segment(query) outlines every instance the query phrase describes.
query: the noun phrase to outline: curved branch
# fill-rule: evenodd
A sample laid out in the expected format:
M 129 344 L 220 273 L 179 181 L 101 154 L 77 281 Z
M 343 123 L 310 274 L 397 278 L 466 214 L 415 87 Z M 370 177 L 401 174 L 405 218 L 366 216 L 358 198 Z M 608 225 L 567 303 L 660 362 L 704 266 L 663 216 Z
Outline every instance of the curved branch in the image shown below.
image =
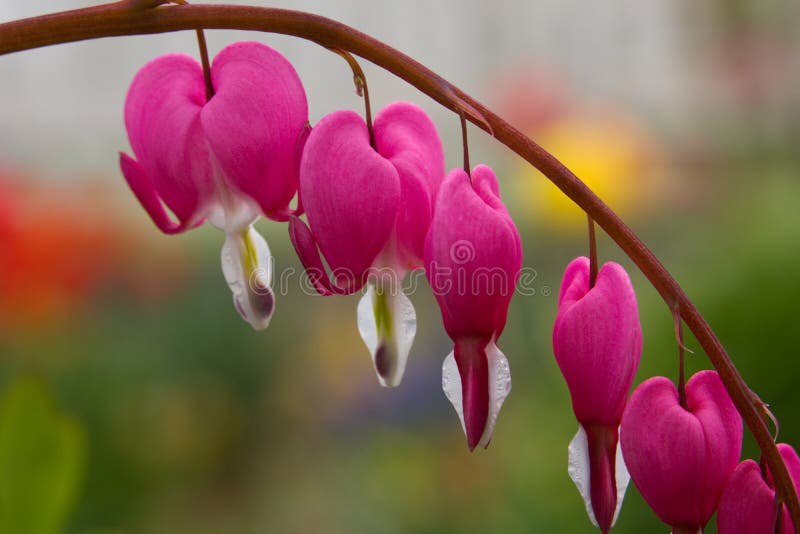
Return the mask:
M 538 169 L 603 228 L 640 269 L 672 310 L 677 310 L 704 350 L 720 376 L 730 396 L 757 442 L 774 476 L 778 492 L 788 505 L 794 525 L 800 530 L 800 505 L 791 479 L 761 414 L 761 402 L 745 383 L 711 328 L 675 280 L 656 257 L 621 219 L 566 167 L 541 147 L 477 101 L 413 59 L 377 40 L 341 23 L 317 15 L 282 9 L 216 5 L 187 5 L 153 9 L 138 8 L 143 2 L 123 1 L 0 24 L 0 55 L 50 45 L 106 37 L 203 29 L 234 29 L 280 33 L 308 39 L 327 47 L 346 50 L 374 63 L 406 81 L 455 113 L 471 110 L 469 119 Z

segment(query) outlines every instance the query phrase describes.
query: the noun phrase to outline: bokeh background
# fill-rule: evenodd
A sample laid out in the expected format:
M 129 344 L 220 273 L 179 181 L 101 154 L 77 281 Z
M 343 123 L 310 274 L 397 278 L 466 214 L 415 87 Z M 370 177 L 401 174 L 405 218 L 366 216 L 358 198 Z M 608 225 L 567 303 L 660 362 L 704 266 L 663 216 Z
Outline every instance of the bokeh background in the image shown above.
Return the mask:
M 515 296 L 501 345 L 510 361 L 514 385 L 488 450 L 469 453 L 456 417 L 440 389 L 441 361 L 450 348 L 427 285 L 412 294 L 420 325 L 405 380 L 397 390 L 380 389 L 355 326 L 355 297 L 322 298 L 304 292 L 284 225 L 258 222 L 273 250 L 279 271 L 292 273 L 268 331 L 256 333 L 236 315 L 218 265 L 222 235 L 208 226 L 174 238 L 160 235 L 128 190 L 117 168 L 117 151 L 129 149 L 121 115 L 127 87 L 138 68 L 158 54 L 180 51 L 196 55 L 194 35 L 190 32 L 71 44 L 0 57 L 0 532 L 12 534 L 237 533 L 290 532 L 592 532 L 579 495 L 567 475 L 567 444 L 578 428 L 549 344 L 560 278 L 567 261 L 586 252 L 585 219 L 546 180 L 482 132 L 471 129 L 472 161 L 490 163 L 501 177 L 501 190 L 523 237 L 526 266 L 535 269 L 534 295 Z M 608 0 L 601 5 L 575 0 L 279 1 L 269 5 L 314 11 L 352 25 L 408 53 L 492 107 L 561 158 L 633 226 L 679 280 L 718 333 L 745 378 L 781 419 L 781 440 L 800 445 L 797 321 L 800 252 L 800 3 L 793 1 Z M 258 39 L 276 48 L 293 61 L 308 91 L 312 123 L 337 108 L 363 109 L 344 61 L 316 45 L 284 36 L 209 31 L 211 53 L 238 39 Z M 636 384 L 656 373 L 676 377 L 677 357 L 670 314 L 655 292 L 609 239 L 600 238 L 600 256 L 627 266 L 638 292 L 645 345 Z M 433 115 L 445 143 L 448 168 L 461 164 L 458 118 L 378 68 L 365 65 L 376 110 L 394 99 L 412 100 Z M 666 531 L 631 485 L 616 532 Z M 2 0 L 1 21 L 90 4 L 79 0 Z M 691 372 L 709 366 L 700 349 L 687 359 Z M 745 438 L 744 456 L 757 454 L 751 438 Z

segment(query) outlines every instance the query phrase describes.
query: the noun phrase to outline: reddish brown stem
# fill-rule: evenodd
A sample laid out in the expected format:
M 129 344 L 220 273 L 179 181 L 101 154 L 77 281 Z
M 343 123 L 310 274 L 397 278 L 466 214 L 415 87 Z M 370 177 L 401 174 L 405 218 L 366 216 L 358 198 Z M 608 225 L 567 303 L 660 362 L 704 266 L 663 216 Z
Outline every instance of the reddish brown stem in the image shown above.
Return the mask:
M 406 81 L 441 104 L 457 113 L 466 106 L 476 111 L 481 119 L 470 114 L 470 121 L 494 135 L 496 139 L 537 168 L 595 221 L 610 236 L 641 270 L 672 310 L 677 306 L 685 323 L 693 333 L 718 372 L 730 396 L 758 444 L 774 476 L 777 490 L 788 505 L 794 525 L 800 531 L 800 505 L 789 474 L 755 402 L 757 398 L 745 383 L 711 328 L 675 280 L 655 256 L 623 221 L 565 166 L 537 144 L 477 101 L 416 61 L 383 43 L 352 28 L 327 18 L 303 12 L 270 8 L 214 5 L 191 5 L 178 8 L 138 9 L 135 2 L 123 1 L 0 24 L 0 55 L 44 46 L 104 37 L 160 33 L 201 28 L 265 31 L 302 37 L 330 48 L 346 50 L 374 63 Z
M 352 71 L 357 94 L 364 98 L 365 110 L 365 121 L 367 126 L 370 144 L 374 150 L 376 148 L 375 138 L 373 126 L 371 106 L 368 86 L 365 75 L 359 63 L 350 53 L 345 50 L 335 48 L 331 48 L 332 51 L 344 59 L 348 64 Z
M 203 69 L 206 94 L 206 101 L 211 100 L 215 93 L 212 82 L 210 64 L 207 45 L 203 29 L 196 29 L 196 36 Z M 154 8 L 167 3 L 173 3 L 177 5 L 188 5 L 187 0 L 149 0 L 149 7 L 147 1 L 135 0 L 128 0 L 128 4 L 136 7 L 140 9 Z
M 599 529 L 605 534 L 611 530 L 617 505 L 617 491 L 615 474 L 616 470 L 616 452 L 619 440 L 618 426 L 583 425 L 587 438 L 590 462 L 590 491 L 593 510 Z
M 206 91 L 206 101 L 211 100 L 215 93 L 212 81 L 210 65 L 208 54 L 207 45 L 203 30 L 198 29 L 196 32 L 198 42 L 198 46 L 204 74 L 204 80 Z
M 590 270 L 589 275 L 589 287 L 593 288 L 596 282 L 598 271 L 598 263 L 596 239 L 595 226 L 594 220 L 587 214 L 588 224 L 589 248 Z
M 463 165 L 464 170 L 471 179 L 471 172 L 468 141 L 467 124 L 466 114 L 463 110 L 459 110 L 460 121 L 462 134 Z
M 678 381 L 678 389 L 680 405 L 685 409 L 688 409 L 685 389 L 686 385 L 685 372 L 685 356 L 686 348 L 684 343 L 683 326 L 679 310 L 673 307 L 672 311 L 676 340 L 678 346 L 679 356 Z

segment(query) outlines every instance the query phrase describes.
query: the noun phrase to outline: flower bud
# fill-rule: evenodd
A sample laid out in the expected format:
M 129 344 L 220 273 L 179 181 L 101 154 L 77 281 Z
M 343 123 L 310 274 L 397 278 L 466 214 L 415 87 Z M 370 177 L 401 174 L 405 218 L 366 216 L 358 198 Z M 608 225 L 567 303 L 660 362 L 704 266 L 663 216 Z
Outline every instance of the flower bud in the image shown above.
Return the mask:
M 520 239 L 515 226 L 500 198 L 497 180 L 492 170 L 483 164 L 473 168 L 472 177 L 460 169 L 452 170 L 445 179 L 437 200 L 433 220 L 425 243 L 425 261 L 426 275 L 438 302 L 446 331 L 454 342 L 454 350 L 446 357 L 443 367 L 443 389 L 461 419 L 470 450 L 479 445 L 488 446 L 498 413 L 511 386 L 508 362 L 496 343 L 505 326 L 508 307 L 521 270 L 522 252 Z
M 565 271 L 559 295 L 559 306 L 553 333 L 554 354 L 570 391 L 574 414 L 582 426 L 569 447 L 570 474 L 582 494 L 591 521 L 604 532 L 608 531 L 616 520 L 629 479 L 618 445 L 618 429 L 629 390 L 640 359 L 642 341 L 636 297 L 628 275 L 620 265 L 612 262 L 605 264 L 599 272 L 594 286 L 590 287 L 590 264 L 588 258 L 580 257 L 571 262 Z

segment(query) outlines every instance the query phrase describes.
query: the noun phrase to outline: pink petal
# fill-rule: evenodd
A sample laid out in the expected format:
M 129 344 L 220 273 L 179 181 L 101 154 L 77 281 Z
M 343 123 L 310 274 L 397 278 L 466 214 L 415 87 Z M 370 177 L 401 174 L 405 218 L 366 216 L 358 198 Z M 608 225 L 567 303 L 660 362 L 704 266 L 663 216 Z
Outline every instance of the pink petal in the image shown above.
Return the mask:
M 141 186 L 145 176 L 151 193 L 136 195 L 141 199 L 146 196 L 148 204 L 144 206 L 152 217 L 155 212 L 153 198 L 157 196 L 175 213 L 184 228 L 201 219 L 206 206 L 213 198 L 215 192 L 208 152 L 200 123 L 200 111 L 205 101 L 205 94 L 202 70 L 196 60 L 184 55 L 172 54 L 157 58 L 146 65 L 137 73 L 127 95 L 125 107 L 125 121 L 132 148 L 140 166 L 138 171 L 128 164 L 126 177 Z M 155 223 L 160 227 L 171 228 L 161 219 Z
M 615 478 L 618 437 L 618 428 L 614 426 L 589 425 L 584 427 L 586 433 L 590 466 L 590 491 L 593 513 L 598 525 L 602 532 L 608 532 L 613 524 L 617 510 L 617 486 Z
M 327 296 L 337 292 L 331 283 L 326 272 L 325 267 L 319 254 L 316 242 L 313 235 L 307 225 L 300 219 L 296 216 L 291 216 L 289 220 L 289 231 L 290 239 L 295 249 L 307 275 L 312 284 L 319 294 Z
M 702 371 L 693 376 L 686 385 L 688 411 L 680 406 L 677 390 L 672 382 L 663 377 L 654 377 L 642 383 L 633 394 L 623 415 L 620 439 L 625 460 L 632 479 L 644 498 L 662 521 L 674 527 L 695 529 L 704 527 L 713 513 L 720 494 L 730 474 L 737 464 L 741 448 L 742 422 L 717 373 L 712 371 Z
M 761 476 L 760 466 L 752 460 L 746 460 L 739 465 L 731 476 L 720 499 L 717 518 L 718 533 L 723 534 L 773 534 L 776 508 L 774 489 L 770 488 Z M 793 532 L 788 513 L 784 513 L 784 520 L 788 520 L 788 526 L 785 521 L 780 532 Z
M 480 170 L 476 167 L 472 177 L 478 179 L 472 184 L 468 175 L 461 169 L 452 170 L 445 179 L 438 197 L 432 223 L 426 240 L 425 251 L 426 274 L 440 307 L 446 329 L 451 338 L 476 337 L 488 339 L 499 336 L 505 324 L 507 310 L 521 267 L 521 248 L 518 234 L 502 204 L 487 185 L 491 181 L 497 182 L 490 169 Z
M 429 117 L 421 108 L 406 102 L 397 102 L 386 107 L 375 117 L 374 128 L 377 151 L 394 165 L 398 172 L 401 186 L 401 196 L 396 227 L 399 256 L 403 269 L 422 264 L 425 238 L 431 220 L 435 198 L 445 174 L 443 148 L 435 126 Z
M 790 445 L 783 443 L 778 443 L 777 448 L 783 459 L 786 465 L 793 483 L 796 492 L 800 493 L 800 458 L 794 448 Z M 784 503 L 782 512 L 783 514 L 781 525 L 781 534 L 794 534 L 795 531 L 788 508 Z M 774 487 L 774 482 L 771 472 L 767 468 L 767 480 L 770 487 Z
M 703 371 L 696 374 L 687 382 L 686 391 L 688 410 L 694 414 L 703 426 L 706 443 L 706 455 L 703 492 L 703 517 L 709 517 L 713 514 L 726 481 L 738 463 L 741 454 L 742 436 L 742 419 L 729 397 L 717 373 L 713 371 Z
M 518 261 L 521 266 L 522 258 L 522 252 L 521 239 L 510 215 L 500 198 L 499 185 L 496 176 L 490 167 L 481 164 L 476 166 L 472 171 L 471 176 L 474 188 L 478 194 L 487 204 L 495 209 L 499 215 L 503 215 L 506 222 L 517 244 L 517 251 Z
M 288 205 L 297 190 L 298 178 L 296 159 L 297 140 L 308 120 L 308 111 L 305 93 L 299 77 L 290 63 L 275 50 L 257 42 L 238 42 L 223 49 L 215 58 L 212 67 L 212 77 L 215 94 L 202 111 L 202 124 L 210 146 L 228 183 L 256 200 L 265 215 L 271 218 L 285 220 L 289 211 Z
M 454 354 L 462 385 L 463 415 L 469 450 L 473 450 L 483 434 L 487 422 L 489 411 L 489 373 L 487 356 L 485 350 L 488 341 L 458 340 L 455 345 Z
M 492 169 L 485 165 L 481 164 L 474 167 L 471 174 L 474 189 L 487 205 L 493 208 L 498 216 L 502 216 L 507 226 L 508 234 L 512 236 L 515 244 L 514 251 L 514 259 L 510 262 L 516 266 L 511 287 L 512 295 L 517 282 L 522 262 L 522 250 L 521 239 L 514 223 L 500 197 L 498 180 Z M 505 326 L 508 305 L 511 295 L 499 312 L 496 318 L 496 337 L 499 338 Z
M 312 130 L 312 128 L 309 123 L 306 123 L 303 129 L 297 138 L 295 146 L 295 169 L 296 167 L 298 178 L 299 176 L 300 168 L 302 157 L 308 137 Z M 304 209 L 302 203 L 302 198 L 298 187 L 298 191 L 296 208 L 290 215 L 298 216 L 298 217 L 304 213 Z
M 777 447 L 789 471 L 790 476 L 796 486 L 800 486 L 800 459 L 794 449 L 789 445 L 781 442 Z M 774 487 L 774 481 L 771 471 L 767 468 L 767 481 L 770 487 Z
M 703 525 L 707 519 L 701 516 L 701 489 L 705 455 L 705 443 L 702 426 L 699 421 L 679 405 L 677 392 L 673 383 L 664 377 L 654 377 L 644 382 L 634 391 L 623 417 L 621 432 L 621 444 L 626 464 L 636 486 L 644 498 L 662 521 L 673 526 L 678 525 L 697 528 Z
M 160 230 L 167 234 L 174 234 L 183 232 L 191 225 L 192 221 L 188 220 L 177 223 L 172 221 L 151 181 L 145 174 L 138 162 L 122 152 L 120 158 L 120 167 L 127 182 L 132 191 Z M 196 223 L 202 223 L 202 218 Z
M 565 270 L 559 292 L 558 305 L 560 310 L 566 300 L 574 303 L 579 300 L 587 293 L 589 285 L 589 274 L 590 262 L 588 257 L 579 257 L 570 262 Z
M 553 347 L 558 364 L 568 384 L 576 417 L 582 423 L 590 425 L 602 425 L 616 428 L 619 424 L 631 384 L 639 363 L 642 342 L 636 297 L 628 275 L 621 266 L 613 262 L 605 264 L 598 274 L 595 286 L 589 290 L 589 262 L 587 258 L 577 258 L 567 267 L 561 287 L 558 312 L 553 333 Z
M 794 448 L 790 445 L 781 442 L 777 447 L 787 467 L 794 484 L 796 488 L 800 488 L 800 458 Z
M 301 163 L 300 186 L 303 203 L 311 229 L 324 256 L 332 270 L 338 285 L 354 292 L 363 285 L 369 268 L 390 239 L 397 215 L 400 193 L 398 173 L 392 164 L 372 149 L 365 123 L 356 113 L 349 111 L 337 111 L 323 118 L 310 134 L 306 143 Z
M 771 473 L 767 468 L 766 481 L 762 476 L 762 472 L 758 464 L 752 460 L 746 460 L 739 464 L 730 478 L 720 499 L 717 514 L 718 533 L 723 534 L 773 534 L 776 509 L 774 483 Z M 777 447 L 788 469 L 796 489 L 800 486 L 800 459 L 795 451 L 789 444 L 780 443 Z M 783 504 L 780 533 L 791 534 L 795 532 L 787 506 Z

